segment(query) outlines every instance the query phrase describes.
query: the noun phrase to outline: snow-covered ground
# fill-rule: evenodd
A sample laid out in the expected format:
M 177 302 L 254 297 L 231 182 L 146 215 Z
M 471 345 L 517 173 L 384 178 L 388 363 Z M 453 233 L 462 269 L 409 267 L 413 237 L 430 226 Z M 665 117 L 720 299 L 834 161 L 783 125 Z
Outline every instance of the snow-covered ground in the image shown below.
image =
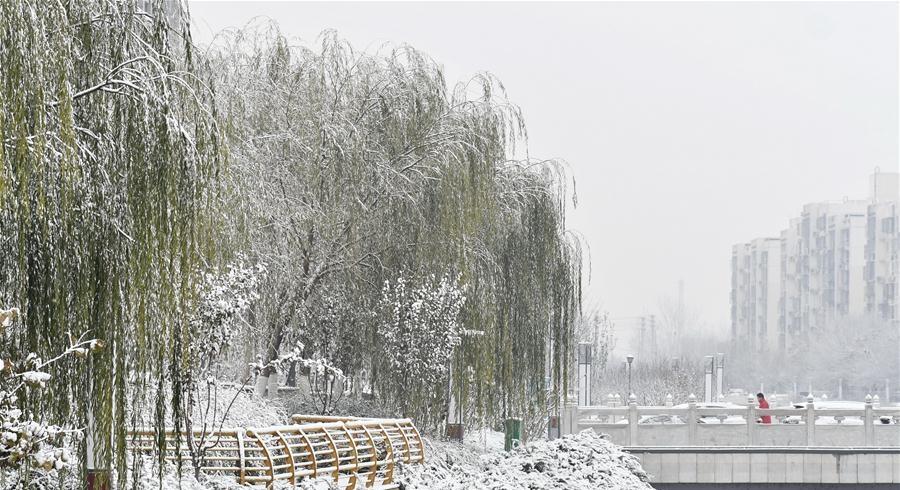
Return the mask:
M 469 439 L 463 445 L 429 440 L 425 464 L 405 466 L 396 476 L 406 490 L 468 490 L 473 489 L 518 490 L 543 490 L 560 489 L 581 490 L 620 489 L 652 489 L 637 459 L 592 431 L 587 431 L 550 441 L 536 441 L 509 452 L 502 451 L 502 440 L 498 451 L 496 447 L 497 436 L 489 435 L 487 441 L 489 449 L 486 453 Z
M 603 489 L 650 489 L 646 475 L 635 458 L 594 432 L 588 431 L 551 441 L 539 440 L 510 452 L 504 452 L 504 433 L 491 430 L 469 431 L 462 444 L 425 438 L 426 463 L 400 466 L 394 476 L 405 490 L 459 490 L 494 489 L 498 490 Z M 226 407 L 232 404 L 224 423 L 225 427 L 258 427 L 288 423 L 289 410 L 283 408 L 284 402 L 261 399 L 248 392 L 242 392 L 232 401 L 235 390 L 220 387 L 217 413 L 220 421 Z M 200 476 L 199 480 L 193 477 L 188 467 L 179 480 L 172 468 L 168 468 L 162 479 L 162 488 L 180 488 L 184 490 L 236 490 L 242 488 L 231 475 Z M 142 464 L 139 488 L 160 489 L 160 481 L 153 463 L 149 459 Z M 310 490 L 328 490 L 332 488 L 330 479 L 304 482 L 296 488 Z M 279 488 L 294 488 L 285 482 Z
M 200 420 L 200 411 L 205 411 L 210 419 L 215 412 L 216 426 L 229 427 L 263 427 L 275 425 L 282 425 L 290 423 L 290 415 L 277 400 L 272 400 L 255 396 L 249 388 L 238 391 L 238 388 L 226 384 L 219 387 L 218 397 L 212 399 L 216 402 L 215 410 L 205 410 L 202 405 L 194 408 L 194 420 Z
M 555 490 L 652 489 L 637 459 L 592 431 L 588 431 L 551 441 L 537 441 L 509 452 L 503 451 L 502 433 L 487 431 L 469 435 L 463 444 L 426 439 L 426 463 L 400 466 L 395 474 L 396 480 L 404 490 Z M 179 479 L 169 470 L 162 480 L 162 488 L 180 488 L 184 490 L 235 490 L 248 488 L 239 486 L 231 476 L 201 476 L 200 481 L 188 474 Z M 160 487 L 149 463 L 145 465 L 140 487 L 148 489 Z M 305 490 L 329 490 L 333 488 L 329 479 L 303 482 L 296 487 Z M 294 488 L 285 482 L 272 488 Z

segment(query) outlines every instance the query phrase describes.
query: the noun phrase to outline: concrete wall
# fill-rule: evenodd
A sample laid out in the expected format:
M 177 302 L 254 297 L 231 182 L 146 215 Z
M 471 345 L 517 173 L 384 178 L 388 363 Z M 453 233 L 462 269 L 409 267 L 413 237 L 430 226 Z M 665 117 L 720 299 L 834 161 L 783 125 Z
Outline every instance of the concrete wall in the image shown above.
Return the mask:
M 861 484 L 887 483 L 900 484 L 900 450 L 887 451 L 873 450 L 868 451 L 799 449 L 787 451 L 769 452 L 742 450 L 690 450 L 686 448 L 682 452 L 633 449 L 631 453 L 639 458 L 652 483 L 765 483 L 776 484 L 799 483 L 816 484 L 820 483 Z
M 690 443 L 688 424 L 669 425 L 639 425 L 635 441 L 631 441 L 628 424 L 606 424 L 581 421 L 577 430 L 592 429 L 597 432 L 608 435 L 611 441 L 617 444 L 627 446 L 784 446 L 792 447 L 808 446 L 806 425 L 771 425 L 757 424 L 752 433 L 752 441 L 748 442 L 748 431 L 746 425 L 738 424 L 713 425 L 697 424 L 693 443 Z M 866 444 L 865 427 L 861 425 L 817 425 L 815 429 L 815 438 L 813 446 L 857 447 L 868 446 L 888 447 L 893 446 L 900 447 L 900 425 L 873 425 L 872 430 L 872 443 Z

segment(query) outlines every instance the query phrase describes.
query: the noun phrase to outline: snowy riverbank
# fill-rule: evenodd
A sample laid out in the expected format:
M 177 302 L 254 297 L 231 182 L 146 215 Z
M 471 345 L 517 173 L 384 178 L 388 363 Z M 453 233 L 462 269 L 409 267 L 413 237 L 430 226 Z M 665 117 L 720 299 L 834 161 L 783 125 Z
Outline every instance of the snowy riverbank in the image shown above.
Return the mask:
M 573 490 L 630 489 L 651 489 L 637 459 L 596 433 L 588 431 L 551 441 L 537 440 L 510 452 L 503 451 L 503 434 L 494 430 L 469 431 L 462 444 L 425 438 L 426 463 L 399 467 L 394 476 L 404 490 L 467 490 L 472 489 L 521 490 L 538 490 L 565 489 Z M 237 394 L 228 389 L 222 389 L 215 412 L 221 417 L 226 411 L 225 426 L 266 426 L 286 423 L 292 407 L 285 409 L 283 400 L 275 401 L 260 399 L 247 392 Z M 241 488 L 230 475 L 201 476 L 199 481 L 187 474 L 178 479 L 170 468 L 163 476 L 161 488 L 181 488 L 187 490 L 235 490 Z M 142 467 L 139 487 L 148 489 L 160 487 L 160 481 L 152 464 L 148 460 Z M 297 488 L 321 490 L 333 489 L 330 479 L 316 481 L 306 481 Z M 288 483 L 274 488 L 292 488 Z
M 398 473 L 397 480 L 408 490 L 458 490 L 481 489 L 512 490 L 547 490 L 564 488 L 569 490 L 632 489 L 651 489 L 637 459 L 594 432 L 586 431 L 551 441 L 536 441 L 510 452 L 495 449 L 481 454 L 468 443 L 462 445 L 444 442 L 430 441 L 426 464 L 406 466 Z

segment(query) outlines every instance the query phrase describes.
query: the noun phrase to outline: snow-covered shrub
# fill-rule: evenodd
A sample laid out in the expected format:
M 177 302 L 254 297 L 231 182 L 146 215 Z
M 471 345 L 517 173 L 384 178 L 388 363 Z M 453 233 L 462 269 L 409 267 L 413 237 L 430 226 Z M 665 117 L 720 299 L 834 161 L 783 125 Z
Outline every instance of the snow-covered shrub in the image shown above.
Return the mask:
M 379 330 L 384 344 L 386 358 L 391 369 L 402 378 L 412 374 L 427 384 L 436 384 L 445 380 L 450 367 L 449 362 L 455 347 L 459 345 L 463 334 L 459 314 L 465 299 L 462 288 L 457 283 L 458 279 L 452 279 L 445 274 L 436 285 L 436 279 L 434 275 L 418 287 L 410 288 L 404 278 L 398 278 L 394 284 L 386 282 L 383 289 L 382 306 L 390 314 Z
M 240 259 L 228 267 L 227 271 L 221 274 L 206 274 L 200 293 L 200 298 L 196 313 L 191 321 L 192 339 L 192 351 L 206 368 L 231 342 L 237 334 L 240 317 L 259 296 L 257 291 L 259 284 L 266 272 L 265 264 L 249 265 Z
M 388 370 L 379 377 L 387 385 L 382 394 L 393 400 L 408 415 L 416 415 L 418 420 L 441 415 L 423 410 L 430 405 L 432 410 L 444 400 L 452 356 L 463 336 L 478 333 L 465 330 L 460 322 L 460 312 L 465 300 L 464 289 L 458 282 L 459 278 L 446 275 L 438 279 L 432 274 L 418 286 L 410 286 L 405 278 L 401 277 L 394 282 L 385 282 L 382 293 L 381 305 L 382 321 L 378 330 L 384 353 L 383 368 Z
M 44 370 L 65 356 L 86 357 L 89 353 L 103 348 L 103 342 L 98 340 L 70 339 L 70 347 L 52 359 L 44 360 L 35 353 L 29 353 L 22 359 L 13 360 L 15 353 L 6 350 L 16 325 L 15 321 L 20 314 L 18 308 L 0 309 L 0 337 L 3 341 L 3 348 L 0 352 L 0 468 L 27 471 L 38 469 L 45 471 L 62 469 L 74 461 L 69 448 L 78 431 L 47 423 L 39 413 L 35 413 L 20 403 L 20 395 L 43 389 L 53 377 Z

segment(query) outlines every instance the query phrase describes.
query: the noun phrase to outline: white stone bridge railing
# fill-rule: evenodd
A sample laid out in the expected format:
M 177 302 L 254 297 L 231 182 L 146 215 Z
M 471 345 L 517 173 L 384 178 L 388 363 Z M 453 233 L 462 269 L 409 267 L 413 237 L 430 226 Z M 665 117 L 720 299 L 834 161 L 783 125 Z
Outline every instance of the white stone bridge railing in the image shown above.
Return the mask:
M 758 409 L 754 404 L 737 408 L 705 408 L 692 402 L 685 407 L 638 406 L 633 399 L 628 405 L 619 407 L 597 406 L 567 406 L 562 413 L 560 423 L 563 435 L 589 429 L 608 434 L 613 442 L 626 447 L 699 446 L 705 447 L 726 446 L 758 446 L 781 447 L 804 446 L 880 447 L 900 447 L 900 407 L 876 407 L 869 398 L 862 409 L 817 409 L 812 400 L 808 400 L 805 408 Z M 759 418 L 767 415 L 771 417 L 771 424 L 758 423 Z

